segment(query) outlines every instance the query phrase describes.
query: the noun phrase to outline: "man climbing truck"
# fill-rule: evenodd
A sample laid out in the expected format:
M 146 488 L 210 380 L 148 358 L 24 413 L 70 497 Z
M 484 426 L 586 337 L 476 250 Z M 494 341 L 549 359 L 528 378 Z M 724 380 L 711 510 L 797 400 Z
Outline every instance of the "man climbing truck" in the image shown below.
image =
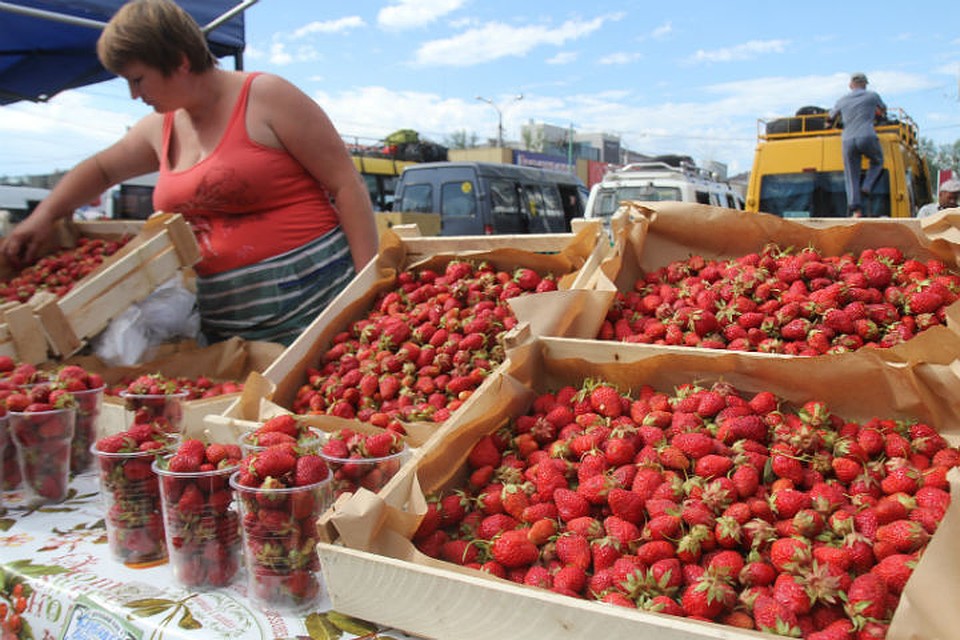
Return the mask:
M 802 107 L 794 116 L 758 122 L 758 141 L 748 187 L 745 210 L 798 218 L 847 217 L 848 206 L 844 184 L 844 171 L 841 144 L 842 122 L 833 127 L 828 121 L 827 110 L 817 107 Z M 899 109 L 894 116 L 889 115 L 874 124 L 884 152 L 883 170 L 865 206 L 871 217 L 914 217 L 919 208 L 932 199 L 929 172 L 925 159 L 920 155 L 916 124 Z

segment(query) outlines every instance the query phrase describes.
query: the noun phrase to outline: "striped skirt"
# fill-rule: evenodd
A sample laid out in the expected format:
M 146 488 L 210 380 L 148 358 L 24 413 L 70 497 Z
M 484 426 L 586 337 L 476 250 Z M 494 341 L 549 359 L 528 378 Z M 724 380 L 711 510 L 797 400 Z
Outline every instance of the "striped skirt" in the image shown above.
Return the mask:
M 247 340 L 267 341 L 289 345 L 349 283 L 355 274 L 352 258 L 345 235 L 339 227 L 303 246 L 255 264 L 197 279 L 197 296 L 203 335 L 210 342 L 217 342 L 236 335 Z

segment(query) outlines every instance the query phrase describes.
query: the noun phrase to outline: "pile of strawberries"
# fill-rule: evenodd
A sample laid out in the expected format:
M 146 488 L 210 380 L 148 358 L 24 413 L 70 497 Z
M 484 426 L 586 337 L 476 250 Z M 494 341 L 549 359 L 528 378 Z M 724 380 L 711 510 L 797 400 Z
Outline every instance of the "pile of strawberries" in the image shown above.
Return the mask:
M 315 454 L 299 452 L 292 443 L 274 445 L 251 453 L 244 457 L 237 472 L 230 479 L 240 506 L 245 562 L 252 596 L 261 602 L 273 605 L 298 607 L 313 601 L 320 592 L 319 563 L 315 550 L 317 539 L 317 519 L 331 503 L 329 471 L 323 459 Z
M 504 359 L 502 335 L 517 324 L 507 299 L 530 293 L 556 290 L 556 279 L 527 268 L 516 268 L 512 273 L 494 268 L 491 264 L 452 260 L 441 274 L 429 269 L 403 270 L 397 276 L 397 287 L 379 296 L 368 314 L 335 337 L 317 367 L 308 369 L 306 383 L 300 388 L 293 405 L 293 412 L 327 414 L 368 422 L 381 427 L 412 420 L 444 422 L 483 381 L 490 371 Z
M 306 453 L 317 453 L 323 444 L 324 436 L 319 430 L 311 428 L 307 423 L 296 419 L 292 414 L 281 414 L 269 419 L 255 429 L 241 436 L 241 445 L 246 450 L 255 450 L 277 445 L 286 445 L 293 448 L 295 454 Z
M 207 444 L 197 439 L 185 439 L 171 456 L 155 459 L 155 470 L 160 476 L 161 495 L 168 554 L 174 576 L 184 585 L 222 587 L 230 582 L 240 567 L 240 546 L 239 517 L 233 505 L 233 492 L 229 485 L 229 477 L 239 466 L 241 451 L 238 445 L 214 443 Z
M 149 389 L 154 382 L 164 389 L 175 388 L 177 392 L 186 393 L 185 400 L 194 400 L 241 392 L 243 388 L 243 382 L 229 380 L 215 381 L 209 377 L 201 375 L 194 377 L 181 376 L 167 377 L 160 374 L 149 374 L 154 378 L 160 378 L 160 380 L 148 381 L 139 376 L 111 386 L 106 392 L 109 395 L 117 396 L 124 391 L 136 393 L 130 389 L 136 387 Z M 166 389 L 164 393 L 170 393 Z
M 863 640 L 883 638 L 906 582 L 949 505 L 948 470 L 960 463 L 960 453 L 928 424 L 876 418 L 861 422 L 843 420 L 818 400 L 792 408 L 767 391 L 744 395 L 723 382 L 707 388 L 688 383 L 671 395 L 644 385 L 634 398 L 601 381 L 588 380 L 579 388 L 569 386 L 538 396 L 529 413 L 482 439 L 470 451 L 467 484 L 433 497 L 413 541 L 423 553 L 570 596 L 813 640 Z
M 105 504 L 108 542 L 115 558 L 127 564 L 141 565 L 165 560 L 167 556 L 158 477 L 152 467 L 155 458 L 175 448 L 178 442 L 177 438 L 160 430 L 152 423 L 136 423 L 126 431 L 101 438 L 94 445 L 100 484 L 100 492 Z
M 405 456 L 397 455 L 407 451 L 402 436 L 391 430 L 366 434 L 347 428 L 343 428 L 329 435 L 320 452 L 333 474 L 334 490 L 335 499 L 344 493 L 353 492 L 362 487 L 374 492 L 379 491 L 399 470 L 405 460 Z
M 793 250 L 770 244 L 759 252 L 727 260 L 711 260 L 698 255 L 666 265 L 639 278 L 631 292 L 618 293 L 599 332 L 598 339 L 808 356 L 856 350 L 864 346 L 889 347 L 905 342 L 927 328 L 945 323 L 945 310 L 960 294 L 960 278 L 938 259 L 922 261 L 905 257 L 900 249 L 889 247 L 863 250 L 857 255 L 828 256 L 813 248 Z
M 26 302 L 39 290 L 48 290 L 59 297 L 64 295 L 80 280 L 92 272 L 108 257 L 115 254 L 129 239 L 115 240 L 81 237 L 74 248 L 64 249 L 41 258 L 34 264 L 21 270 L 18 274 L 0 283 L 0 299 L 5 301 Z

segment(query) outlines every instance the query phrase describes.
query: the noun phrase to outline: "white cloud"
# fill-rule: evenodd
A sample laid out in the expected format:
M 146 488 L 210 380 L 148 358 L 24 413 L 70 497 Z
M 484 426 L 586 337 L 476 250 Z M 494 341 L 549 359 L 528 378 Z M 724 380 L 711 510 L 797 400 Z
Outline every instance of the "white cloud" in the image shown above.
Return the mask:
M 268 58 L 271 63 L 280 66 L 290 64 L 294 61 L 294 57 L 286 51 L 286 46 L 282 43 L 276 42 L 271 45 Z
M 667 22 L 657 27 L 653 30 L 651 34 L 654 38 L 658 39 L 663 38 L 667 36 L 673 32 L 672 22 Z
M 400 0 L 380 10 L 377 17 L 377 24 L 383 28 L 399 30 L 424 26 L 456 10 L 464 4 L 464 0 Z
M 742 44 L 731 47 L 709 50 L 698 49 L 691 57 L 690 62 L 728 62 L 750 60 L 762 55 L 773 53 L 783 53 L 790 41 L 777 39 L 764 41 L 752 40 Z
M 602 17 L 586 21 L 568 21 L 554 29 L 543 26 L 516 27 L 500 23 L 490 23 L 449 38 L 427 42 L 416 52 L 416 63 L 423 65 L 448 66 L 466 66 L 483 63 L 509 56 L 521 57 L 540 45 L 550 45 L 559 46 L 570 40 L 575 40 L 599 29 L 606 19 Z
M 366 24 L 362 18 L 358 16 L 349 16 L 334 20 L 326 21 L 317 21 L 311 22 L 295 30 L 291 36 L 292 40 L 304 37 L 308 35 L 318 34 L 344 33 L 352 29 L 364 27 Z
M 606 65 L 611 65 L 628 64 L 643 59 L 643 54 L 638 52 L 632 53 L 622 52 L 618 52 L 601 57 L 598 61 L 599 64 Z
M 284 66 L 295 63 L 306 62 L 318 60 L 320 56 L 316 49 L 311 45 L 307 45 L 297 46 L 292 52 L 288 50 L 287 45 L 281 42 L 274 42 L 271 46 L 268 58 L 271 63 L 278 66 Z
M 559 52 L 545 61 L 545 63 L 553 65 L 562 65 L 569 64 L 577 60 L 578 56 L 577 52 Z

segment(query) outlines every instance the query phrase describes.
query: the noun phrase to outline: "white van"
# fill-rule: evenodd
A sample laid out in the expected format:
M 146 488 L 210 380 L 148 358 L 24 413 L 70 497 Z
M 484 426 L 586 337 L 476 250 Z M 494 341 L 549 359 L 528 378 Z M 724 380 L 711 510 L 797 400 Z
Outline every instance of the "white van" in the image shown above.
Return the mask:
M 588 200 L 585 214 L 586 218 L 608 218 L 614 214 L 622 201 L 674 201 L 698 203 L 740 210 L 744 209 L 744 199 L 729 184 L 718 179 L 707 170 L 697 167 L 684 156 L 671 162 L 660 160 L 628 164 L 621 168 L 606 174 L 601 181 L 592 187 Z

